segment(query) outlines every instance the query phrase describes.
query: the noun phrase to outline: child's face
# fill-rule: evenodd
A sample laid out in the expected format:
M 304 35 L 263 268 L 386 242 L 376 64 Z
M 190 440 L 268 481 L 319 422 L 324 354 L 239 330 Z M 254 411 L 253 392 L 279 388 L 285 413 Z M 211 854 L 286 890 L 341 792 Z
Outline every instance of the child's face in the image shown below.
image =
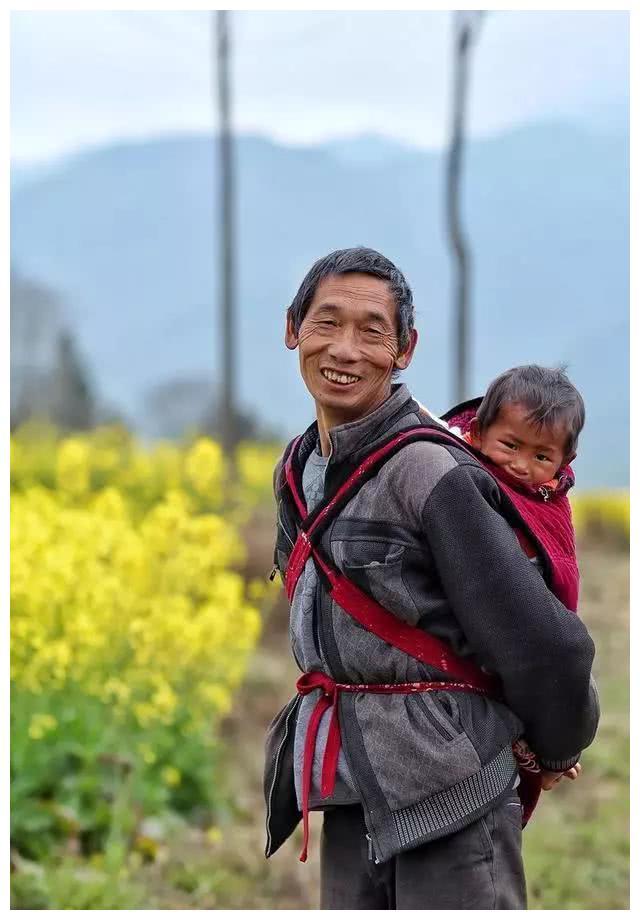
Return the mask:
M 566 431 L 562 426 L 554 428 L 544 427 L 540 429 L 526 419 L 530 410 L 519 404 L 507 404 L 502 407 L 496 419 L 483 432 L 479 431 L 477 420 L 473 420 L 471 427 L 472 444 L 493 462 L 515 478 L 530 486 L 538 486 L 553 478 L 564 462 L 570 462 L 575 455 L 565 457 Z

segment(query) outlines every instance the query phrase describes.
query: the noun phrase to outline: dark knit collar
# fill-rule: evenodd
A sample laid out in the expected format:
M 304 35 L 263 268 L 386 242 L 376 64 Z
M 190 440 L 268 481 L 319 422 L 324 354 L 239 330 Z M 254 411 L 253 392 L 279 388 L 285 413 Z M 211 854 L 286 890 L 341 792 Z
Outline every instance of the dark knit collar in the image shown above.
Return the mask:
M 408 404 L 413 398 L 405 383 L 392 384 L 390 396 L 371 412 L 359 419 L 330 428 L 328 433 L 331 446 L 330 458 L 331 464 L 353 459 L 355 455 L 365 447 L 384 435 L 388 431 L 390 419 L 406 410 Z M 317 448 L 320 454 L 318 421 L 314 420 L 304 433 L 298 450 L 299 460 L 303 465 L 313 449 Z

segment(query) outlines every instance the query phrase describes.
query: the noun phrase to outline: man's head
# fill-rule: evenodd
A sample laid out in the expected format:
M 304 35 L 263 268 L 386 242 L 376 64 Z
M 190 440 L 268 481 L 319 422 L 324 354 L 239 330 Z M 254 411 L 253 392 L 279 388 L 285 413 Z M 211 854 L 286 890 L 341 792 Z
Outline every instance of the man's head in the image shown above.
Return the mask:
M 516 478 L 531 486 L 538 486 L 554 477 L 562 465 L 571 462 L 576 456 L 578 437 L 585 421 L 585 409 L 581 395 L 561 369 L 549 369 L 532 364 L 508 370 L 495 379 L 489 386 L 470 429 L 472 444 L 492 461 Z
M 402 273 L 393 263 L 374 250 L 358 247 L 333 252 L 316 262 L 305 277 L 287 312 L 285 343 L 291 349 L 300 348 L 300 369 L 306 385 L 318 405 L 348 419 L 356 419 L 369 413 L 389 395 L 392 380 L 410 363 L 417 340 L 412 293 Z M 326 375 L 335 376 L 335 372 L 348 375 L 349 382 L 332 382 Z

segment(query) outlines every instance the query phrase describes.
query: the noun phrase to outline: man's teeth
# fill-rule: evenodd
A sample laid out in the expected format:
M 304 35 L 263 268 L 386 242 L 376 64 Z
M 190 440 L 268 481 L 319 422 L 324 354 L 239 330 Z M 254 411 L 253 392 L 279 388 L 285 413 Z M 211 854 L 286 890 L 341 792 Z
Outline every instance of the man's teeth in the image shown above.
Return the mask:
M 322 372 L 325 377 L 331 381 L 340 383 L 345 384 L 355 382 L 360 378 L 357 377 L 337 374 L 331 371 L 323 370 Z

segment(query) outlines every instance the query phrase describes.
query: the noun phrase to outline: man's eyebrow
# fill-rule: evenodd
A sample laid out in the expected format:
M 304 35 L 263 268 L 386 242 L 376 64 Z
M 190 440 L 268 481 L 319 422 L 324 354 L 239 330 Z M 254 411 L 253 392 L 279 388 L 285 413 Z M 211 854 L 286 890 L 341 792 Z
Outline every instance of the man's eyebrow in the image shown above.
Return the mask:
M 383 313 L 380 313 L 376 310 L 367 310 L 367 319 L 375 322 L 384 323 L 388 323 L 390 318 Z
M 339 305 L 328 302 L 320 304 L 316 309 L 316 312 L 324 311 L 333 312 L 341 312 L 341 308 Z M 371 310 L 366 311 L 366 318 L 374 320 L 378 320 L 384 323 L 388 323 L 388 317 L 377 311 Z

